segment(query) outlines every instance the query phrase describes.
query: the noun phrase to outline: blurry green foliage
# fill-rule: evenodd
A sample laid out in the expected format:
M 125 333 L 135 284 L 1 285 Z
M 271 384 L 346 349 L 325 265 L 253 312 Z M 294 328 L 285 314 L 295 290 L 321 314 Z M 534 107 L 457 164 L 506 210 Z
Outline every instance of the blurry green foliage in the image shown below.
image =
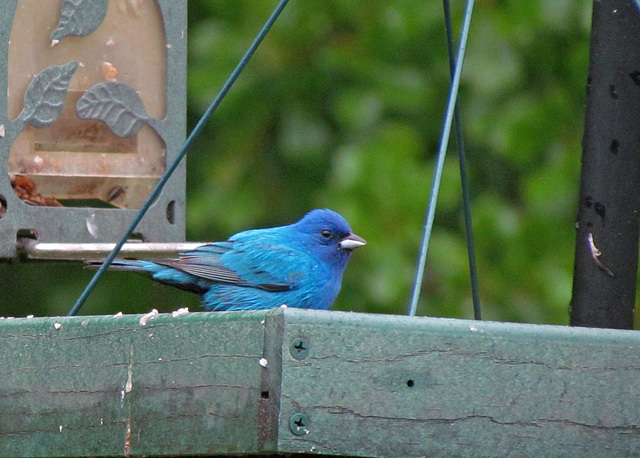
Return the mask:
M 220 240 L 243 229 L 291 223 L 314 207 L 329 207 L 341 213 L 370 245 L 354 253 L 335 309 L 406 314 L 448 91 L 449 75 L 441 3 L 416 0 L 324 0 L 320 2 L 292 0 L 188 155 L 187 240 Z M 589 43 L 590 3 L 567 0 L 533 0 L 526 2 L 487 1 L 477 3 L 471 30 L 460 95 L 471 183 L 481 298 L 485 319 L 565 324 L 571 292 L 574 240 Z M 277 1 L 233 0 L 193 0 L 189 2 L 189 124 L 192 128 L 274 7 Z M 473 314 L 461 210 L 459 173 L 453 140 L 442 183 L 419 314 L 469 318 Z M 65 314 L 92 274 L 78 265 L 24 264 L 0 265 L 1 315 Z M 81 313 L 145 312 L 154 307 L 166 312 L 186 305 L 197 311 L 197 297 L 154 284 L 132 273 L 107 273 Z M 463 3 L 455 2 L 454 19 L 459 30 Z

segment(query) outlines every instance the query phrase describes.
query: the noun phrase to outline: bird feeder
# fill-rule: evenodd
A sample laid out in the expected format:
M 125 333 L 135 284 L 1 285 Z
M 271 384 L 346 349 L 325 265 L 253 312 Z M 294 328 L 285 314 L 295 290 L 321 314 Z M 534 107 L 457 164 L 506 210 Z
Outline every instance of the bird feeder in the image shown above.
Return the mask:
M 30 257 L 80 258 L 96 256 L 96 250 L 105 249 L 122 235 L 184 141 L 186 112 L 186 1 L 156 0 L 117 1 L 97 0 L 64 0 L 42 2 L 37 0 L 11 0 L 0 3 L 0 72 L 4 72 L 0 80 L 0 258 L 13 258 L 21 249 Z M 137 242 L 166 247 L 184 241 L 185 185 L 185 166 L 181 164 L 133 234 Z

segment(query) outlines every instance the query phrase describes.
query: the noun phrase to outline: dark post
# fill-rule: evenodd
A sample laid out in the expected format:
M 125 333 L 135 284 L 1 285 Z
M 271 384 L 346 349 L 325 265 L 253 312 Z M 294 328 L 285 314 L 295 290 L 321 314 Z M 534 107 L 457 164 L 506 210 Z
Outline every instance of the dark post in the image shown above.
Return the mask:
M 632 0 L 602 0 L 593 2 L 592 29 L 585 126 L 583 145 L 581 185 L 577 229 L 573 291 L 570 309 L 570 325 L 629 329 L 633 329 L 635 294 L 637 277 L 640 197 L 640 13 Z

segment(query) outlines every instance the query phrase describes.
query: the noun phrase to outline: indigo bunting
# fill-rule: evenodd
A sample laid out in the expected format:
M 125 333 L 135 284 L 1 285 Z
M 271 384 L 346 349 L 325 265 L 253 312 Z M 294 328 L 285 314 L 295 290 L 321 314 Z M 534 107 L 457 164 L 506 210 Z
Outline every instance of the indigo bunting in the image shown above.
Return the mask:
M 210 311 L 267 309 L 284 305 L 297 308 L 330 309 L 341 287 L 342 277 L 352 250 L 366 244 L 364 239 L 354 234 L 345 219 L 336 212 L 326 209 L 317 209 L 308 213 L 299 221 L 290 225 L 264 229 L 247 230 L 231 236 L 227 241 L 205 244 L 192 251 L 181 253 L 178 259 L 149 261 L 143 260 L 135 261 L 117 260 L 111 265 L 114 269 L 139 271 L 148 274 L 156 281 L 201 295 L 203 307 Z

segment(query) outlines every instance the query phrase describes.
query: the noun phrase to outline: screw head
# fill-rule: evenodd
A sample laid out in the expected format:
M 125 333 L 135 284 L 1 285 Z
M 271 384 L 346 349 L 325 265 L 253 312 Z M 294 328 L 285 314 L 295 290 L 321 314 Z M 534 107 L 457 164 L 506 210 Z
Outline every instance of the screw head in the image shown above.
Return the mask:
M 300 436 L 304 435 L 309 434 L 309 421 L 307 416 L 301 413 L 298 413 L 291 416 L 289 422 L 290 429 L 293 434 Z
M 305 339 L 301 338 L 297 338 L 292 341 L 290 347 L 290 351 L 292 356 L 296 359 L 301 360 L 306 358 L 309 354 L 310 347 L 308 343 Z

